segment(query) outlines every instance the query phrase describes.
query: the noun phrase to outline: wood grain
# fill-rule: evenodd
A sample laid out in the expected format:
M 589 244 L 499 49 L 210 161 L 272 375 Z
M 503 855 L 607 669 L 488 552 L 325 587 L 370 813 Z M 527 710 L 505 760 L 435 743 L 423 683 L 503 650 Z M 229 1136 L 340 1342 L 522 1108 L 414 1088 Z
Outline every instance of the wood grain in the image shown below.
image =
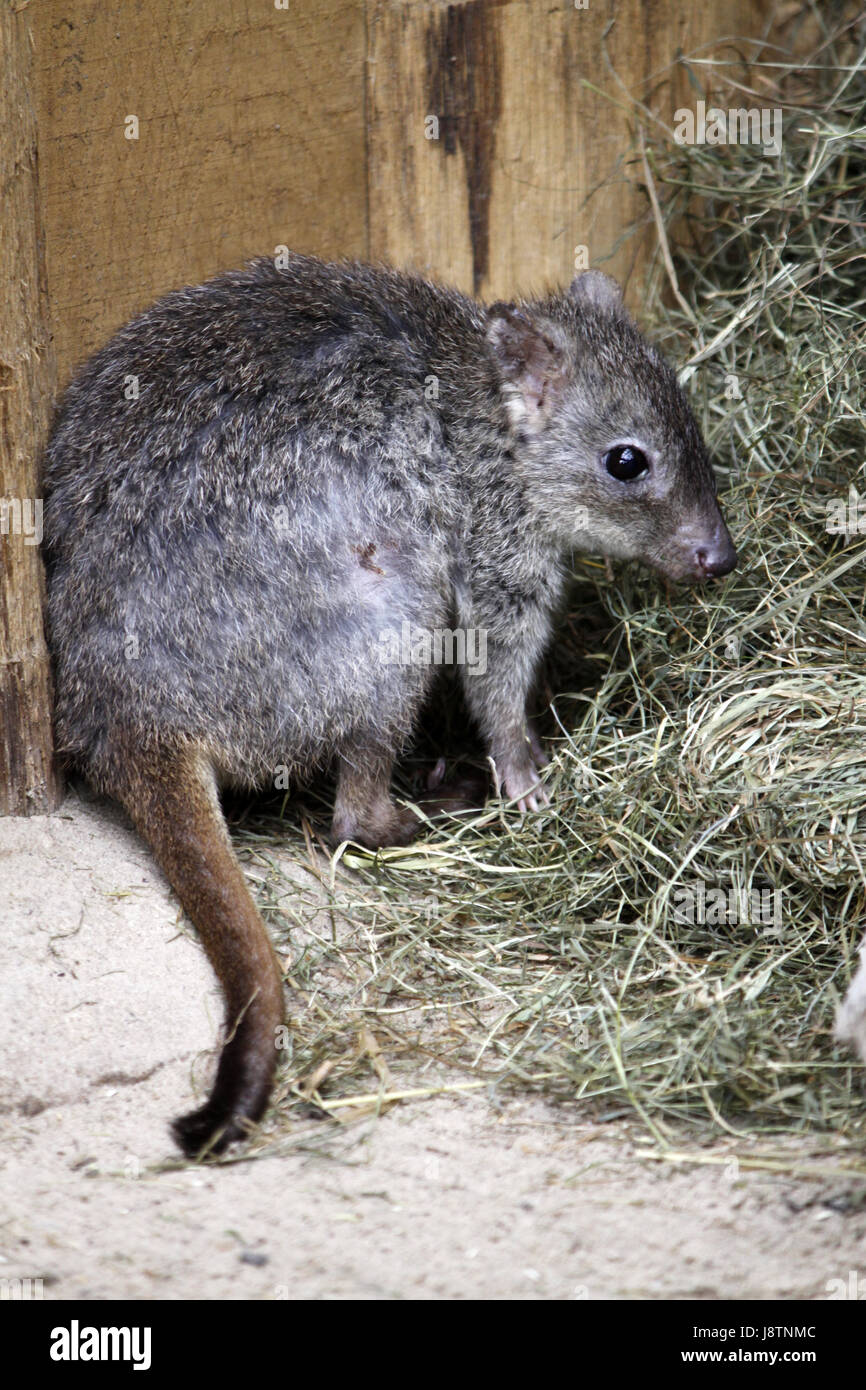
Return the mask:
M 48 329 L 47 301 L 40 220 L 35 116 L 31 99 L 31 51 L 28 29 L 21 15 L 4 5 L 0 10 L 0 186 L 3 200 L 0 222 L 0 468 L 0 814 L 47 813 L 59 804 L 60 788 L 53 765 L 50 708 L 50 673 L 41 615 L 43 577 L 38 547 L 40 520 L 37 463 L 46 428 L 54 385 L 54 364 Z
M 747 0 L 720 0 L 712 6 L 695 6 L 679 0 L 593 0 L 585 10 L 563 0 L 465 0 L 465 4 L 402 4 L 389 0 L 367 0 L 370 255 L 404 265 L 492 298 L 569 281 L 575 270 L 575 247 L 587 247 L 589 260 L 629 284 L 632 301 L 639 299 L 648 237 L 624 235 L 631 223 L 650 220 L 639 167 L 630 161 L 629 102 L 648 101 L 669 123 L 686 90 L 685 71 L 664 74 L 678 53 L 725 35 L 757 33 L 762 7 Z M 438 138 L 430 138 L 430 117 L 439 119 Z
M 35 462 L 56 382 L 45 290 L 60 383 L 121 324 L 160 294 L 283 245 L 329 257 L 348 255 L 410 266 L 486 297 L 507 297 L 571 279 L 577 249 L 625 282 L 633 307 L 640 301 L 651 219 L 640 167 L 630 154 L 630 103 L 644 100 L 668 122 L 688 91 L 683 67 L 670 75 L 675 56 L 730 34 L 757 34 L 766 0 L 720 0 L 708 7 L 681 0 L 567 0 L 424 0 L 412 4 L 389 0 L 147 0 L 24 0 L 2 7 L 0 154 L 4 204 L 0 233 L 0 465 L 4 497 L 36 498 Z M 39 613 L 42 578 L 36 548 L 12 533 L 0 537 L 4 570 L 0 579 L 0 809 L 45 809 L 56 797 L 48 728 L 48 671 Z M 131 116 L 137 121 L 137 139 L 127 139 Z
M 33 30 L 49 286 L 60 380 L 135 312 L 172 287 L 195 282 L 282 245 L 323 254 L 364 256 L 367 250 L 364 105 L 364 12 L 362 0 L 290 0 L 286 9 L 234 0 L 150 0 L 145 4 L 100 0 L 41 0 L 27 10 Z M 139 139 L 124 138 L 128 115 L 139 118 Z

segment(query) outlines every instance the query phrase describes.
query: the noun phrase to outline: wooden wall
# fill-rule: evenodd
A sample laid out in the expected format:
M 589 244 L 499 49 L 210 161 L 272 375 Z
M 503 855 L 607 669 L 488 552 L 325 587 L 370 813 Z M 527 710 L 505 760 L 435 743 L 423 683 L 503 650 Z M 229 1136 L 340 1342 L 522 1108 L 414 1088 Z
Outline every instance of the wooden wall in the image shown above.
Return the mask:
M 363 255 L 367 249 L 364 110 L 365 15 L 361 0 L 290 0 L 286 11 L 266 0 L 38 0 L 32 7 L 41 182 L 50 296 L 61 379 L 129 316 L 168 288 L 195 282 L 282 243 L 327 255 Z M 126 117 L 138 117 L 138 140 L 126 138 Z
M 746 0 L 718 0 L 711 6 L 672 0 L 588 0 L 588 8 L 578 9 L 573 0 L 472 0 L 460 5 L 405 5 L 376 0 L 368 5 L 368 164 L 370 245 L 375 255 L 448 277 L 485 297 L 506 297 L 518 289 L 565 281 L 574 273 L 576 246 L 588 247 L 590 259 L 623 280 L 632 276 L 646 243 L 621 240 L 628 225 L 648 210 L 636 184 L 642 176 L 629 160 L 629 101 L 648 99 L 668 123 L 687 90 L 685 73 L 662 75 L 680 49 L 686 52 L 723 35 L 755 33 L 759 6 Z M 439 140 L 426 138 L 425 115 L 440 114 Z
M 55 390 L 54 357 L 59 384 L 126 319 L 161 293 L 285 245 L 330 257 L 345 255 L 409 265 L 487 297 L 502 297 L 572 278 L 576 247 L 628 283 L 631 302 L 638 301 L 646 237 L 623 238 L 628 225 L 648 215 L 639 166 L 629 162 L 629 119 L 632 100 L 647 101 L 668 123 L 687 91 L 684 71 L 667 72 L 675 57 L 730 35 L 758 36 L 765 0 L 714 0 L 713 6 L 671 0 L 421 0 L 0 0 L 0 305 L 0 498 L 19 508 L 38 504 L 37 462 Z M 41 619 L 41 567 L 32 539 L 4 524 L 0 530 L 0 814 L 51 809 L 60 793 L 51 768 L 50 677 Z
M 55 384 L 54 358 L 51 348 L 43 240 L 39 212 L 37 132 L 32 90 L 32 57 L 29 33 L 19 14 L 5 5 L 0 10 L 0 294 L 0 815 L 46 813 L 57 806 L 61 791 L 52 764 L 49 663 L 42 622 L 42 571 L 38 542 L 41 538 L 41 516 L 37 468 L 38 452 L 47 427 Z
M 647 98 L 669 119 L 677 102 L 663 71 L 676 55 L 724 35 L 757 33 L 758 0 L 718 0 L 711 6 L 668 0 L 590 0 L 584 10 L 570 0 L 469 0 L 455 4 L 350 0 L 264 0 L 33 0 L 28 10 L 33 33 L 41 183 L 49 285 L 60 379 L 136 310 L 164 291 L 285 245 L 327 256 L 350 255 L 407 264 L 492 298 L 571 277 L 576 246 L 587 246 L 592 260 L 626 279 L 640 263 L 636 240 L 619 243 L 627 224 L 647 211 L 636 168 L 626 165 L 628 96 Z M 138 140 L 126 139 L 127 116 L 138 118 Z

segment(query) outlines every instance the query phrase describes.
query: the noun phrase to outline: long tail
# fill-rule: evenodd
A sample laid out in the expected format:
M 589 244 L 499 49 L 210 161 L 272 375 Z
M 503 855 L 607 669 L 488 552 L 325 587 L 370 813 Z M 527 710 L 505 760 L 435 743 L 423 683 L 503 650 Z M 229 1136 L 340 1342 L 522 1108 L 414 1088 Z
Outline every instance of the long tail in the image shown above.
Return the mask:
M 186 749 L 125 760 L 125 786 L 112 789 L 149 845 L 197 931 L 222 987 L 226 1005 L 225 1040 L 211 1094 L 203 1108 L 174 1120 L 172 1131 L 185 1154 L 217 1153 L 247 1133 L 248 1123 L 260 1120 L 270 1096 L 276 1061 L 276 1030 L 284 1018 L 282 978 L 265 926 L 254 904 L 231 846 L 218 799 L 215 777 L 209 760 L 200 751 Z

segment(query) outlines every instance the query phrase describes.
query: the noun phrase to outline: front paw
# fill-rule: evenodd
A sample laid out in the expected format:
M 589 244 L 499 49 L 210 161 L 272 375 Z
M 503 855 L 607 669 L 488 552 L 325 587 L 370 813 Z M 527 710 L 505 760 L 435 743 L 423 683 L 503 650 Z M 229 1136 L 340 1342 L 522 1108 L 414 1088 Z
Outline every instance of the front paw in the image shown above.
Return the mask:
M 537 811 L 550 804 L 550 795 L 540 780 L 539 771 L 532 759 L 528 756 L 517 765 L 506 765 L 498 771 L 499 793 L 507 800 L 515 803 L 518 812 Z

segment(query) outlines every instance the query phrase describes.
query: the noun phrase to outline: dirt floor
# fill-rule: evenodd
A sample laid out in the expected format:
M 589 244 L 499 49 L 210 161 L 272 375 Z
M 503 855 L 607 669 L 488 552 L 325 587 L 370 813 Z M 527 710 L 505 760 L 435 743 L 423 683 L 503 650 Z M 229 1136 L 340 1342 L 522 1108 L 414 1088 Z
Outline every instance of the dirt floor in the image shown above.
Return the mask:
M 808 1178 L 791 1176 L 792 1159 L 810 1169 L 808 1143 L 777 1143 L 773 1152 L 733 1139 L 690 1154 L 688 1163 L 661 1154 L 640 1126 L 628 1120 L 596 1127 L 531 1099 L 494 1106 L 482 1092 L 410 1101 L 339 1133 L 319 1122 L 283 1153 L 217 1168 L 173 1167 L 166 1119 L 190 1106 L 194 1080 L 204 1079 L 220 1016 L 218 997 L 202 950 L 180 926 L 176 903 L 142 845 L 116 810 L 72 795 L 54 818 L 0 821 L 0 880 L 4 912 L 0 959 L 0 1280 L 42 1279 L 45 1298 L 216 1299 L 345 1298 L 815 1298 L 866 1293 L 866 1216 L 862 1190 L 824 1158 Z

